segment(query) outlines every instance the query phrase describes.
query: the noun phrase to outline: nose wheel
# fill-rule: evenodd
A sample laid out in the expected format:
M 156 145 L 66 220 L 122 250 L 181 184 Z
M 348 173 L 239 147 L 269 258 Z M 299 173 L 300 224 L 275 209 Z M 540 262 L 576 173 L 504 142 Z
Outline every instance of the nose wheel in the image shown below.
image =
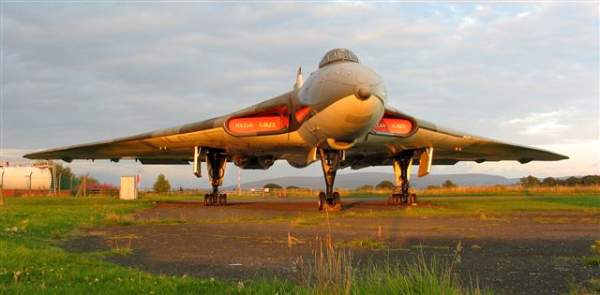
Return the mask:
M 325 210 L 330 211 L 337 211 L 341 210 L 341 201 L 340 196 L 338 192 L 333 192 L 333 194 L 332 195 L 328 197 L 325 192 L 320 192 L 319 195 L 319 211 Z
M 338 150 L 333 150 L 319 149 L 320 157 L 327 191 L 319 193 L 318 209 L 321 211 L 325 210 L 330 211 L 338 211 L 342 209 L 340 194 L 334 191 L 334 183 L 336 175 L 340 162 L 343 158 L 345 152 Z

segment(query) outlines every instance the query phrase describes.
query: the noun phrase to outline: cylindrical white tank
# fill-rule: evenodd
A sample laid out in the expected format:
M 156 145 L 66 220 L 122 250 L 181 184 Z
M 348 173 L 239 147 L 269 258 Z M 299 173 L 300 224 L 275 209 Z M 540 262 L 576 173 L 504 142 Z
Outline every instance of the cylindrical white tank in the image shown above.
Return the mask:
M 10 190 L 49 190 L 52 182 L 52 175 L 51 170 L 47 168 L 29 167 L 20 167 L 16 166 L 14 167 L 0 167 L 0 185 L 2 185 L 3 189 Z

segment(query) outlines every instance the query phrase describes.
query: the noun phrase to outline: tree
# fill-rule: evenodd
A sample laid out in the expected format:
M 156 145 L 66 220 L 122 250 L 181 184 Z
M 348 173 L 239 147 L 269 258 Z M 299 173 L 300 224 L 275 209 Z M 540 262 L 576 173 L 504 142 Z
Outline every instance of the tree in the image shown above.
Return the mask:
M 263 188 L 274 189 L 281 189 L 283 188 L 279 185 L 274 183 L 268 183 L 264 185 Z
M 85 183 L 89 186 L 90 185 L 95 185 L 99 184 L 99 182 L 96 178 L 89 176 L 87 176 L 87 183 Z M 80 176 L 79 179 L 80 183 L 81 181 L 82 183 L 84 176 Z
M 60 188 L 61 190 L 65 189 L 70 188 L 71 183 L 72 179 L 75 179 L 76 177 L 69 167 L 61 165 L 62 164 L 56 163 L 55 162 L 56 175 L 58 178 L 60 174 Z
M 454 188 L 458 186 L 458 185 L 454 183 L 450 180 L 446 180 L 441 186 L 444 188 Z
M 552 187 L 557 185 L 558 183 L 556 179 L 552 177 L 547 177 L 543 179 L 541 183 L 542 185 L 543 186 Z
M 372 191 L 374 190 L 374 186 L 372 185 L 366 184 L 361 186 L 355 189 L 358 191 Z
M 584 185 L 596 185 L 600 184 L 600 176 L 598 175 L 588 175 L 581 178 L 580 183 Z
M 574 186 L 578 184 L 580 184 L 580 179 L 576 177 L 572 176 L 565 180 L 566 185 L 570 186 Z
M 171 187 L 170 183 L 169 182 L 166 177 L 162 174 L 159 174 L 153 186 L 154 192 L 158 193 L 162 193 L 170 191 Z
M 285 188 L 287 189 L 300 189 L 300 187 L 292 185 L 290 185 Z
M 385 180 L 383 181 L 382 181 L 378 184 L 377 184 L 375 188 L 378 190 L 394 189 L 394 184 L 392 182 Z
M 533 176 L 529 175 L 529 176 L 521 178 L 520 179 L 520 184 L 524 187 L 533 187 L 541 185 L 539 179 Z

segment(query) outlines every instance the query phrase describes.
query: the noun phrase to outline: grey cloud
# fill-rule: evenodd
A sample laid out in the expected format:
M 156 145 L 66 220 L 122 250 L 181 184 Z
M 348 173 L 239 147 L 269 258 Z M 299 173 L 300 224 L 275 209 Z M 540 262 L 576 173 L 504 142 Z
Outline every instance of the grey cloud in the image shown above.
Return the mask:
M 121 5 L 101 3 L 65 3 L 59 4 L 3 3 L 2 47 L 4 56 L 2 147 L 23 148 L 45 148 L 115 137 L 205 119 L 273 96 L 292 88 L 296 66 L 302 65 L 306 73 L 314 69 L 324 52 L 333 47 L 349 47 L 357 53 L 362 61 L 377 70 L 387 82 L 392 104 L 402 110 L 437 123 L 472 133 L 533 145 L 596 139 L 598 132 L 598 4 L 493 4 L 478 8 L 476 4 L 452 5 L 389 3 L 295 4 L 235 3 L 132 3 Z M 566 129 L 558 130 L 553 136 L 522 134 L 516 125 L 500 125 L 506 121 L 533 113 L 545 113 L 573 109 Z M 462 26 L 466 17 L 474 20 L 470 26 Z

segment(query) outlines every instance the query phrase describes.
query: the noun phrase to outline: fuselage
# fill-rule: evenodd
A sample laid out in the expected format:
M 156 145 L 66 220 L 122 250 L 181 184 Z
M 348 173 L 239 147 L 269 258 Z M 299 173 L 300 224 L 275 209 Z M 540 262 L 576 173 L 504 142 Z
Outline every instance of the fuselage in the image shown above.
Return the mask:
M 305 132 L 310 132 L 318 141 L 326 143 L 330 148 L 339 149 L 345 149 L 364 138 L 379 122 L 383 116 L 387 97 L 385 86 L 380 76 L 366 66 L 356 62 L 342 61 L 327 65 L 312 73 L 298 92 L 298 99 L 301 104 L 309 107 L 315 111 L 315 115 L 304 123 L 301 129 Z

